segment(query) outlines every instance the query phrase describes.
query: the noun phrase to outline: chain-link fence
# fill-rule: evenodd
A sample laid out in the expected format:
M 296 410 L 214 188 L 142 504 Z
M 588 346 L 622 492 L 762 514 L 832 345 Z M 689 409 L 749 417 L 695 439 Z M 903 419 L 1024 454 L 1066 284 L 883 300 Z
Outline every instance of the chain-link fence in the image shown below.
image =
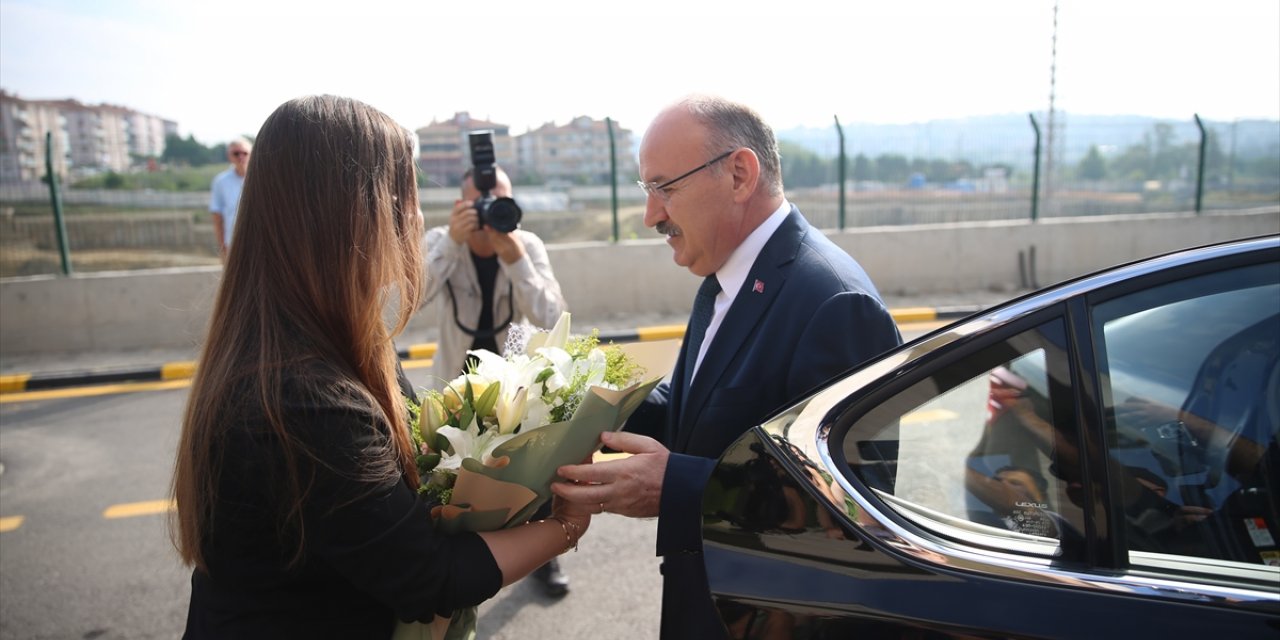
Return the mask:
M 1180 121 L 1033 114 L 899 125 L 834 125 L 825 129 L 779 131 L 786 194 L 817 227 L 828 229 L 873 226 L 1158 212 L 1246 208 L 1280 203 L 1280 121 L 1201 122 L 1196 118 Z M 154 191 L 70 188 L 61 190 L 72 270 L 91 271 L 218 263 L 207 207 L 208 191 Z M 523 225 L 550 243 L 613 240 L 655 237 L 643 224 L 644 197 L 633 183 L 636 175 L 618 175 L 616 193 L 608 185 L 575 187 L 519 185 L 514 194 L 525 210 Z M 48 186 L 40 183 L 0 184 L 0 276 L 59 273 L 59 251 Z M 445 224 L 457 190 L 432 188 L 419 192 L 427 225 Z

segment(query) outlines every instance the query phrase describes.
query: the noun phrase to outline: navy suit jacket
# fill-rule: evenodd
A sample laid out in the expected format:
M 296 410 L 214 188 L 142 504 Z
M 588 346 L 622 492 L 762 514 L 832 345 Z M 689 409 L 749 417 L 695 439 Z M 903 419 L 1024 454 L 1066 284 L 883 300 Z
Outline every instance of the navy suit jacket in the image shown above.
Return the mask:
M 902 343 L 899 331 L 873 284 L 854 259 L 807 223 L 795 206 L 763 248 L 707 350 L 692 386 L 683 389 L 685 344 L 682 348 L 670 384 L 662 383 L 627 423 L 626 430 L 656 438 L 671 450 L 662 490 L 656 551 L 663 559 L 664 580 L 662 638 L 722 638 L 725 632 L 711 601 L 701 554 L 701 505 L 703 489 L 720 454 L 743 433 L 829 379 Z

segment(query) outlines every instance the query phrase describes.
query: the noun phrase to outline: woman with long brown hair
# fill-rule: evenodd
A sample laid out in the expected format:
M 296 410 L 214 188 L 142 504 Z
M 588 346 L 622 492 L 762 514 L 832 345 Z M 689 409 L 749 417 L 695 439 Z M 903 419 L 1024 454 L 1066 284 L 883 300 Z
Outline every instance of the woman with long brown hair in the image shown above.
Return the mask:
M 417 496 L 418 477 L 409 435 L 405 394 L 413 393 L 399 366 L 392 338 L 405 328 L 422 290 L 421 222 L 410 133 L 387 116 L 360 101 L 315 95 L 285 102 L 265 121 L 256 140 L 228 259 L 187 407 L 175 463 L 173 539 L 183 561 L 194 568 L 186 638 L 310 637 L 389 638 L 395 619 L 425 621 L 483 601 L 577 542 L 591 518 L 558 504 L 554 517 L 503 531 L 447 536 L 433 532 L 428 504 Z

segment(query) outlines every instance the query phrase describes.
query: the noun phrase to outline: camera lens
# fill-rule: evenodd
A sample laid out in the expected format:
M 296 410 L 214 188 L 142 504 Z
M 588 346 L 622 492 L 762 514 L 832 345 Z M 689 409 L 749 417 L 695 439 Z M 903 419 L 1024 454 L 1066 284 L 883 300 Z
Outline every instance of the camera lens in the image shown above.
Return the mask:
M 492 198 L 492 202 L 487 202 L 484 209 L 477 208 L 480 214 L 481 226 L 488 224 L 499 232 L 510 233 L 517 228 L 522 218 L 522 211 L 514 199 L 508 197 Z

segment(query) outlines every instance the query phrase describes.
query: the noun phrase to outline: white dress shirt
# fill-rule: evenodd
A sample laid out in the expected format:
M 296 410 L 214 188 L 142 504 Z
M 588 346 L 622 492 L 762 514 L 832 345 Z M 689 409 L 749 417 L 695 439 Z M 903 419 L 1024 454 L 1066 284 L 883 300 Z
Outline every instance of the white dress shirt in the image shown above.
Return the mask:
M 743 284 L 749 275 L 752 266 L 765 245 L 790 212 L 791 204 L 784 198 L 780 207 L 776 210 L 751 233 L 731 254 L 723 266 L 714 274 L 721 287 L 720 293 L 716 295 L 713 314 L 703 338 L 690 380 L 696 376 L 704 357 L 727 313 Z

